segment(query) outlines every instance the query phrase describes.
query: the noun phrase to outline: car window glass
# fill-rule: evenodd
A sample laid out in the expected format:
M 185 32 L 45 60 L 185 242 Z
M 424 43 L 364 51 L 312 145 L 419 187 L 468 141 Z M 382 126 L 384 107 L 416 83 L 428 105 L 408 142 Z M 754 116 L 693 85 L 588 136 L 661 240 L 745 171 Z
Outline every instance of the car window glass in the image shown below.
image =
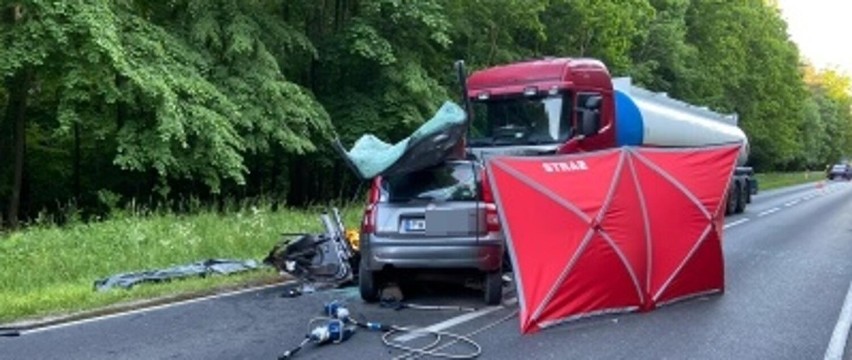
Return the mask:
M 477 200 L 477 190 L 476 167 L 471 163 L 452 163 L 403 175 L 386 178 L 384 182 L 383 187 L 388 197 L 388 202 L 435 201 L 472 201 Z

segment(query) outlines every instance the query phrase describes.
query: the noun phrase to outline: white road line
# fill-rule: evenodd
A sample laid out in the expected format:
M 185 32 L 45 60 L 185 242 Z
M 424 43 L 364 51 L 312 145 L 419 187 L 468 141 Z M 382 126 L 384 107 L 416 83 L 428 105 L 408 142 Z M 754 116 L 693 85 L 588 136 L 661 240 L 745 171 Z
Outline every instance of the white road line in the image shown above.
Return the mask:
M 789 202 L 788 202 L 784 204 L 786 207 L 790 207 L 795 205 L 799 203 L 801 201 L 799 200 L 794 200 Z
M 781 209 L 776 207 L 762 212 L 758 214 L 758 217 L 762 217 L 776 212 L 780 210 Z
M 228 297 L 246 293 L 253 292 L 275 287 L 280 287 L 288 283 L 277 283 L 244 289 L 218 294 L 181 301 L 143 308 L 96 317 L 89 318 L 36 328 L 28 330 L 22 331 L 21 335 L 29 334 L 57 329 L 110 319 L 129 315 L 142 313 L 204 301 L 220 298 Z
M 475 319 L 505 308 L 504 304 L 481 309 L 474 312 L 458 316 L 429 326 L 424 328 L 418 329 L 413 332 L 398 337 L 394 339 L 396 341 L 405 342 L 424 336 L 429 335 L 425 332 L 441 331 L 452 327 Z M 517 298 L 513 298 L 506 301 L 506 304 L 511 305 L 517 302 Z
M 848 291 L 837 322 L 827 349 L 825 355 L 824 359 L 829 360 L 842 360 L 850 329 L 852 325 L 852 283 L 851 283 Z
M 744 223 L 750 221 L 750 219 L 746 218 L 744 218 L 724 225 L 723 229 L 728 229 L 728 228 L 736 226 Z

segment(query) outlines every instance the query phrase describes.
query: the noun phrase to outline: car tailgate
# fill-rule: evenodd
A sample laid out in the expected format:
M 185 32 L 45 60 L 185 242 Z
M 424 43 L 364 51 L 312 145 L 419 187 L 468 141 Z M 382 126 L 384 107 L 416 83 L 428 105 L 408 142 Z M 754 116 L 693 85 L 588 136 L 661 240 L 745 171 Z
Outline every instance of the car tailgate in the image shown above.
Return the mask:
M 445 202 L 447 203 L 411 204 L 382 204 L 377 214 L 377 235 L 407 238 L 474 237 L 485 229 L 484 220 L 477 210 L 483 203 L 471 202 Z

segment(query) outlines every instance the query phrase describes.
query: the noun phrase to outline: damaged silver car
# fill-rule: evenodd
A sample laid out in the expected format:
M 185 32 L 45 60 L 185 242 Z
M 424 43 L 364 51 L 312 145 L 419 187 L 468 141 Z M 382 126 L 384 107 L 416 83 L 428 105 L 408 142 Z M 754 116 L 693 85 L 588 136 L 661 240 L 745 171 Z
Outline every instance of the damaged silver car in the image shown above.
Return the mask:
M 373 179 L 369 200 L 364 213 L 361 233 L 361 258 L 359 266 L 360 297 L 369 302 L 378 301 L 381 286 L 398 271 L 417 269 L 430 270 L 475 270 L 481 274 L 485 303 L 498 305 L 502 298 L 502 265 L 504 253 L 504 240 L 496 207 L 490 189 L 484 178 L 483 166 L 476 161 L 453 160 L 418 171 Z

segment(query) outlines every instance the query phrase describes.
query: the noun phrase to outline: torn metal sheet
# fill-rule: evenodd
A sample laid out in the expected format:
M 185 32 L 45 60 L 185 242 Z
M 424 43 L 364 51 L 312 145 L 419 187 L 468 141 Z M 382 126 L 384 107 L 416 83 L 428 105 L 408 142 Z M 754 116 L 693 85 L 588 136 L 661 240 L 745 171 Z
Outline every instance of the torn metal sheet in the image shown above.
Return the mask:
M 338 209 L 333 208 L 331 212 L 324 213 L 319 217 L 326 231 L 324 234 L 292 234 L 298 237 L 284 239 L 273 247 L 263 262 L 274 267 L 283 273 L 287 273 L 297 279 L 298 283 L 284 291 L 289 296 L 296 296 L 321 290 L 334 288 L 354 280 L 353 262 L 357 260 L 357 254 L 350 243 L 346 238 L 346 232 Z
M 378 176 L 408 173 L 440 164 L 452 155 L 453 151 L 465 135 L 467 117 L 463 108 L 452 102 L 447 101 L 432 118 L 422 125 L 410 136 L 394 144 L 390 144 L 383 141 L 371 134 L 367 134 L 358 139 L 351 150 L 347 151 L 338 140 L 334 144 L 336 150 L 357 175 L 363 179 L 370 179 Z

